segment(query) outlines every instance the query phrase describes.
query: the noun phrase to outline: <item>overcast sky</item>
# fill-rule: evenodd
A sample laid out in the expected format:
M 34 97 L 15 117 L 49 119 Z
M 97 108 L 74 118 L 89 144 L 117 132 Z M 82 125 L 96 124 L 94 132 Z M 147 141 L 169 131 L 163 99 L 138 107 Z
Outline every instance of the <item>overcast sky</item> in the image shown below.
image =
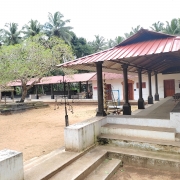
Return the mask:
M 47 20 L 48 12 L 55 13 L 53 12 L 60 11 L 64 16 L 64 20 L 69 19 L 72 21 L 68 24 L 73 27 L 73 30 L 78 37 L 83 37 L 89 40 L 93 40 L 95 35 L 100 35 L 108 39 L 113 39 L 119 35 L 123 36 L 125 32 L 130 32 L 132 27 L 137 27 L 135 26 L 140 25 L 144 28 L 148 28 L 155 22 L 160 21 L 162 22 L 169 21 L 174 18 L 180 18 L 180 0 L 5 0 L 1 1 L 0 20 L 0 28 L 4 28 L 5 23 L 13 22 L 18 23 L 20 28 L 30 20 L 37 20 L 43 25 Z

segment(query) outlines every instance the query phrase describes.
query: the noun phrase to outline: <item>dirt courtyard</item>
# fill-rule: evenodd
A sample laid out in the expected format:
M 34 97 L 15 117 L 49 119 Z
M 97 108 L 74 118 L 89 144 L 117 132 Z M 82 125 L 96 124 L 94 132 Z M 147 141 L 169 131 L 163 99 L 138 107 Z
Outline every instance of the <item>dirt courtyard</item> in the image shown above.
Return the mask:
M 0 149 L 10 149 L 19 151 L 23 153 L 23 160 L 25 161 L 37 156 L 43 155 L 63 146 L 64 146 L 64 136 L 65 118 L 65 114 L 64 105 L 60 105 L 58 109 L 54 110 L 56 105 L 50 103 L 50 106 L 46 108 L 40 109 L 34 109 L 16 113 L 11 115 L 0 115 Z M 87 119 L 95 116 L 96 112 L 97 105 L 91 105 L 79 104 L 81 105 L 70 103 L 73 105 L 73 109 L 74 113 L 73 114 L 68 110 L 69 124 L 73 124 Z
M 10 149 L 19 151 L 23 153 L 23 160 L 25 161 L 30 159 L 36 157 L 49 153 L 54 150 L 63 146 L 64 146 L 64 134 L 65 120 L 64 105 L 60 105 L 59 109 L 54 110 L 55 107 L 54 104 L 50 104 L 50 106 L 46 108 L 29 110 L 10 115 L 0 115 L 0 150 L 5 149 Z M 135 167 L 127 166 L 119 169 L 117 173 L 113 176 L 113 180 L 152 180 L 173 180 L 180 179 L 180 174 L 174 174 L 172 173 L 168 174 L 161 172 Z M 82 121 L 95 116 L 96 112 L 97 105 L 81 104 L 70 104 L 73 105 L 74 115 L 68 110 L 69 123 L 72 124 Z M 132 111 L 136 110 L 138 106 L 132 106 Z

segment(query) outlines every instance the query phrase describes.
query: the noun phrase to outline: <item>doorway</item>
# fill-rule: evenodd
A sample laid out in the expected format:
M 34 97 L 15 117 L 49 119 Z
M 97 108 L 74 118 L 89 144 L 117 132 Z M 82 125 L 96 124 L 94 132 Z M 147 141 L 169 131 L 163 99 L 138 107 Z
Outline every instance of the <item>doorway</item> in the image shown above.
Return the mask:
M 111 84 L 106 84 L 106 89 L 107 87 L 106 91 L 107 89 L 107 100 L 112 100 L 111 92 L 112 94 Z
M 133 87 L 133 83 L 128 83 L 128 99 L 130 100 L 134 100 L 134 94 Z
M 169 79 L 171 80 L 164 80 L 164 97 L 171 96 L 173 96 L 175 93 L 175 80 L 173 79 Z
M 128 79 L 128 100 L 134 100 L 134 91 L 133 87 L 134 81 Z M 124 87 L 122 87 L 123 89 L 122 93 L 123 91 L 123 100 L 124 98 Z M 124 86 L 124 84 L 122 81 L 122 86 Z

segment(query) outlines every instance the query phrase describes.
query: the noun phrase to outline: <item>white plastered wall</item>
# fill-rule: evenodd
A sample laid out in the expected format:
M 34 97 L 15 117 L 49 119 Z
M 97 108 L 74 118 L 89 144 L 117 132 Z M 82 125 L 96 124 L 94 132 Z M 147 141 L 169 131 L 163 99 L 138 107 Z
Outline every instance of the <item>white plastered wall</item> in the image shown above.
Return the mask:
M 180 74 L 169 74 L 165 75 L 161 74 L 158 74 L 158 88 L 159 98 L 164 98 L 164 80 L 173 79 L 175 80 L 175 93 L 180 93 L 179 82 L 180 84 Z M 123 79 L 116 79 L 112 80 L 106 80 L 106 83 L 112 85 L 112 89 L 115 90 L 119 90 L 120 94 L 120 100 L 124 99 L 123 98 L 123 87 L 122 85 Z M 148 98 L 149 93 L 148 80 L 148 76 L 146 75 L 142 75 L 142 82 L 146 82 L 146 88 L 143 88 L 143 96 L 144 100 L 147 100 Z M 134 81 L 133 87 L 134 93 L 134 100 L 138 100 L 139 96 L 139 90 L 136 86 L 137 81 L 138 83 L 138 78 L 136 77 L 132 78 L 128 78 L 133 81 Z M 97 89 L 93 87 L 97 87 L 97 81 L 92 81 L 93 97 L 94 100 L 97 100 Z M 153 76 L 151 77 L 152 85 L 152 94 L 154 98 L 155 92 L 155 77 Z M 114 92 L 115 99 L 119 98 L 118 97 L 118 95 L 116 91 L 112 91 Z

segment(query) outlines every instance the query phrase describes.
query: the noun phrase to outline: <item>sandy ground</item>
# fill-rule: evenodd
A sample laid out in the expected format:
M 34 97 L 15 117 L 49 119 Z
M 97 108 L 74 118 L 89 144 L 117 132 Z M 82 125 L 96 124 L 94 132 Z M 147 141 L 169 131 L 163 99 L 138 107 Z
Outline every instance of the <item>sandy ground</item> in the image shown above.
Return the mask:
M 65 122 L 64 105 L 60 105 L 59 109 L 54 110 L 55 108 L 54 104 L 50 104 L 48 108 L 28 110 L 24 112 L 18 112 L 20 113 L 5 116 L 0 114 L 0 149 L 10 149 L 19 151 L 24 153 L 23 154 L 24 161 L 31 159 L 31 158 L 43 155 L 63 146 L 64 146 L 64 132 Z M 166 172 L 151 170 L 143 168 L 133 167 L 129 166 L 125 166 L 119 169 L 115 175 L 113 176 L 112 180 L 153 180 L 180 180 L 180 174 L 175 174 Z M 70 124 L 74 124 L 95 116 L 96 112 L 97 105 L 73 104 L 74 115 L 68 110 L 69 122 Z M 132 106 L 132 111 L 136 110 L 138 106 Z
M 175 173 L 164 171 L 159 171 L 157 170 L 144 168 L 131 166 L 125 165 L 123 167 L 119 168 L 119 169 L 111 179 L 112 180 L 179 180 L 180 178 L 180 173 Z
M 5 116 L 0 114 L 0 149 L 11 149 L 23 152 L 24 161 L 40 155 L 46 154 L 60 147 L 64 146 L 64 134 L 65 120 L 64 105 L 59 106 L 59 109 L 54 110 L 54 104 L 51 104 L 48 108 L 28 110 L 27 111 Z M 97 105 L 73 105 L 74 115 L 69 110 L 68 113 L 69 119 L 69 123 L 72 124 L 82 121 L 95 116 L 96 112 Z

